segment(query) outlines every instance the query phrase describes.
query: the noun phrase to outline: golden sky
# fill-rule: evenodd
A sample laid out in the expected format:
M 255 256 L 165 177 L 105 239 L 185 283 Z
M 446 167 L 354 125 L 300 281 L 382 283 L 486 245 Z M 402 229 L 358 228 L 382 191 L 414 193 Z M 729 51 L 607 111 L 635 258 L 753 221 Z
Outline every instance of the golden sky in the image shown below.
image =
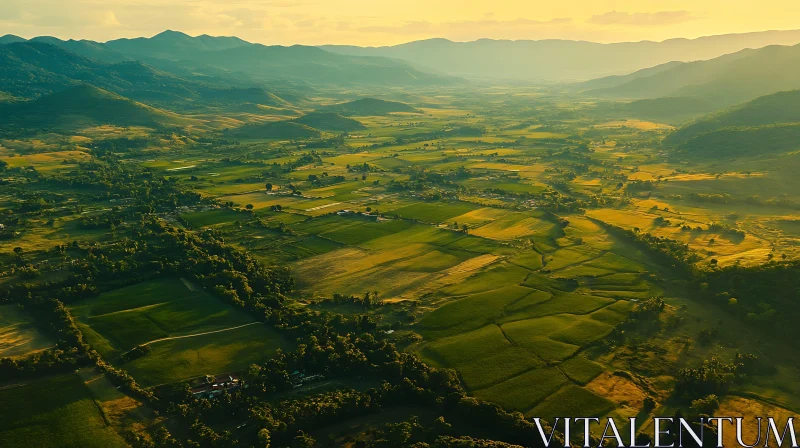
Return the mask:
M 83 38 L 103 41 L 120 37 L 150 36 L 166 29 L 180 30 L 189 34 L 235 35 L 250 41 L 268 44 L 322 44 L 387 45 L 434 37 L 465 41 L 481 38 L 510 39 L 574 39 L 607 42 L 651 40 L 764 30 L 800 28 L 800 0 L 536 0 L 179 0 L 0 0 L 0 35 L 8 33 L 29 37 L 45 34 L 63 38 Z

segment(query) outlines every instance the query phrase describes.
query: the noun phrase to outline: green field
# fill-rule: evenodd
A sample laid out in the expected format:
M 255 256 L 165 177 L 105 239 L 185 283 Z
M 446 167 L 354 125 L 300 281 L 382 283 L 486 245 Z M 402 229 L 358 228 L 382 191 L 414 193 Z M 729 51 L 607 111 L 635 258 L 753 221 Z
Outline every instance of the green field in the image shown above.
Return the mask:
M 489 325 L 481 329 L 455 336 L 447 337 L 431 343 L 425 346 L 421 353 L 424 359 L 428 359 L 436 365 L 457 369 L 468 388 L 475 390 L 481 389 L 500 382 L 530 369 L 542 366 L 543 362 L 534 356 L 510 343 L 504 336 L 500 328 L 495 325 Z
M 280 348 L 290 349 L 291 345 L 286 343 L 278 333 L 259 323 L 236 329 L 203 335 L 157 342 L 151 345 L 151 351 L 142 357 L 122 365 L 130 374 L 145 386 L 151 386 L 183 380 L 200 376 L 245 371 L 251 364 L 266 361 Z
M 464 203 L 417 203 L 392 210 L 392 213 L 398 215 L 403 218 L 408 218 L 430 223 L 437 223 L 444 222 L 478 208 L 472 204 Z
M 476 397 L 496 402 L 506 408 L 517 411 L 524 412 L 531 410 L 534 406 L 556 391 L 568 381 L 554 368 L 538 368 L 522 374 L 496 385 L 475 392 Z
M 579 384 L 584 385 L 596 377 L 605 370 L 601 365 L 600 365 L 582 356 L 576 356 L 558 365 L 559 369 L 572 380 Z
M 67 448 L 102 448 L 127 447 L 127 443 L 104 422 L 104 416 L 93 401 L 83 381 L 76 374 L 67 374 L 33 381 L 19 386 L 13 386 L 0 389 L 0 402 L 5 403 L 0 409 L 0 416 L 4 424 L 0 428 L 0 446 L 8 447 Z
M 569 385 L 549 397 L 526 414 L 527 415 L 540 417 L 551 421 L 554 417 L 579 415 L 594 416 L 604 415 L 616 407 L 612 402 L 585 389 L 577 386 Z
M 15 305 L 0 305 L 0 357 L 14 357 L 21 356 L 53 346 L 54 342 L 35 327 L 29 316 Z
M 218 224 L 232 222 L 241 219 L 245 219 L 245 217 L 242 213 L 226 208 L 221 208 L 219 209 L 187 213 L 180 216 L 190 227 L 197 229 Z
M 243 312 L 235 309 L 201 290 L 190 290 L 184 281 L 174 278 L 166 278 L 141 283 L 109 292 L 75 304 L 72 308 L 87 341 L 107 359 L 116 360 L 140 382 L 148 386 L 176 381 L 201 375 L 243 370 L 252 363 L 267 360 L 278 347 L 285 347 L 283 340 L 275 333 Z M 117 359 L 124 353 L 141 344 L 146 344 L 150 350 L 143 357 L 126 362 Z
M 103 294 L 91 299 L 77 303 L 72 308 L 75 315 L 81 323 L 91 329 L 89 342 L 97 344 L 98 350 L 105 355 L 113 357 L 144 343 L 172 336 L 200 333 L 244 325 L 253 322 L 250 317 L 202 291 L 191 291 L 180 279 L 168 278 L 138 284 Z M 113 351 L 108 350 L 109 345 Z

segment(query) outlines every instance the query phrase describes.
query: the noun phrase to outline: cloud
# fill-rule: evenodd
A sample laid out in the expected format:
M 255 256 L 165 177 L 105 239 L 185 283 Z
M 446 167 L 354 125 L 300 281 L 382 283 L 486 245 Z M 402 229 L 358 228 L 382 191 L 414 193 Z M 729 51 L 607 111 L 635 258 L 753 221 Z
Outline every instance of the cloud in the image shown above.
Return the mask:
M 691 12 L 684 10 L 676 11 L 662 11 L 651 13 L 634 13 L 613 11 L 603 14 L 593 15 L 587 22 L 592 24 L 601 25 L 621 25 L 644 26 L 659 26 L 679 24 L 697 19 Z

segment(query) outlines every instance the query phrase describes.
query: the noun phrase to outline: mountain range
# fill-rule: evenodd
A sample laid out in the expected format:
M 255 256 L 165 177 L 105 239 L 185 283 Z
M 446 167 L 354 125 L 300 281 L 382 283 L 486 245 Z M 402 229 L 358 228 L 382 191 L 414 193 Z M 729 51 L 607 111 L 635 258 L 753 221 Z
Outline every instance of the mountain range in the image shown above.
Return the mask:
M 560 40 L 499 40 L 483 39 L 471 42 L 455 42 L 445 39 L 431 39 L 384 47 L 366 47 L 331 45 L 320 46 L 325 50 L 339 54 L 357 56 L 379 56 L 399 59 L 449 75 L 470 78 L 509 79 L 539 82 L 548 81 L 578 81 L 613 75 L 619 75 L 673 61 L 689 61 L 709 59 L 748 48 L 759 48 L 769 45 L 794 45 L 800 43 L 800 30 L 719 35 L 692 39 L 672 39 L 659 42 L 645 41 L 606 44 L 582 41 Z
M 34 98 L 81 84 L 89 84 L 136 100 L 154 104 L 168 104 L 178 106 L 200 102 L 225 104 L 246 102 L 277 106 L 287 105 L 287 100 L 263 88 L 255 87 L 250 83 L 230 79 L 193 75 L 182 77 L 135 60 L 127 60 L 120 62 L 102 62 L 68 51 L 61 47 L 39 41 L 20 41 L 0 46 L 0 90 L 9 96 L 24 99 Z
M 423 72 L 405 62 L 382 57 L 362 57 L 336 54 L 312 46 L 272 46 L 250 43 L 235 37 L 214 37 L 206 35 L 192 37 L 180 32 L 168 30 L 149 38 L 119 39 L 103 43 L 85 40 L 63 40 L 52 37 L 37 37 L 28 41 L 17 36 L 7 35 L 0 38 L 0 44 L 17 45 L 22 43 L 51 45 L 99 63 L 111 64 L 129 61 L 138 61 L 154 68 L 181 76 L 198 76 L 233 79 L 246 83 L 258 83 L 288 80 L 320 85 L 444 85 L 463 82 L 460 79 Z

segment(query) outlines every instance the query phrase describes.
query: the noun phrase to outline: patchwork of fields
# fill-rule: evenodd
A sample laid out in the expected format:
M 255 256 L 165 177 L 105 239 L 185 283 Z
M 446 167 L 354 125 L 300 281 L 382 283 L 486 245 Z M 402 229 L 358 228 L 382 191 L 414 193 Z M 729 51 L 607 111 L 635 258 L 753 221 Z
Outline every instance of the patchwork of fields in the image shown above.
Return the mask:
M 756 353 L 776 368 L 746 375 L 726 389 L 719 408 L 728 414 L 770 412 L 782 415 L 800 410 L 800 373 L 791 348 L 763 329 L 779 311 L 757 301 L 745 312 L 742 298 L 723 293 L 695 300 L 706 284 L 676 273 L 678 265 L 651 246 L 670 240 L 690 259 L 686 270 L 714 272 L 730 267 L 776 266 L 800 258 L 800 201 L 795 202 L 800 152 L 737 162 L 682 160 L 662 144 L 672 125 L 603 114 L 600 102 L 557 101 L 536 89 L 524 92 L 491 88 L 479 99 L 450 92 L 429 92 L 419 113 L 358 117 L 367 128 L 351 133 L 324 132 L 320 138 L 242 138 L 220 132 L 187 136 L 137 127 L 94 127 L 71 139 L 58 134 L 0 140 L 0 158 L 10 170 L 1 180 L 16 192 L 0 195 L 3 219 L 15 227 L 0 238 L 0 260 L 11 284 L 44 283 L 83 265 L 70 257 L 70 248 L 99 252 L 137 234 L 148 218 L 176 226 L 176 234 L 210 235 L 270 266 L 288 267 L 295 281 L 295 291 L 284 291 L 287 309 L 372 317 L 377 338 L 386 338 L 434 367 L 451 369 L 469 394 L 527 416 L 608 415 L 620 417 L 675 415 L 676 373 L 714 358 L 729 361 L 739 353 Z M 266 362 L 279 350 L 295 349 L 282 325 L 273 328 L 185 279 L 163 275 L 166 269 L 154 268 L 140 282 L 67 303 L 84 339 L 105 360 L 129 373 L 140 386 L 157 388 L 213 374 L 246 372 L 252 364 Z M 34 432 L 41 434 L 41 446 L 124 447 L 116 432 L 149 410 L 94 371 L 84 368 L 73 374 L 47 376 L 27 383 L 0 385 L 0 402 L 26 402 L 23 412 L 1 411 L 0 446 L 19 446 Z M 146 201 L 152 189 L 142 192 L 123 183 L 100 193 L 94 186 L 96 143 L 150 137 L 146 146 L 113 154 L 115 168 L 141 166 L 145 180 L 161 179 L 170 195 L 156 207 Z M 0 357 L 20 358 L 55 346 L 57 341 L 16 304 L 0 304 Z M 284 116 L 237 112 L 212 119 L 231 126 L 249 121 L 270 122 L 307 112 L 301 106 Z M 664 308 L 645 325 L 635 321 L 640 305 L 657 296 Z M 371 379 L 337 378 L 323 386 L 374 384 Z M 313 387 L 292 392 L 293 396 L 315 393 Z M 197 192 L 203 201 L 176 197 Z
M 431 365 L 455 369 L 471 394 L 530 415 L 564 415 L 583 402 L 601 414 L 621 406 L 588 387 L 607 368 L 592 359 L 592 349 L 625 319 L 636 302 L 662 293 L 647 273 L 660 271 L 658 265 L 631 245 L 606 233 L 594 220 L 578 215 L 566 216 L 567 226 L 538 211 L 517 211 L 465 202 L 432 202 L 378 198 L 362 199 L 362 205 L 339 203 L 320 216 L 312 208 L 326 205 L 323 201 L 259 193 L 231 197 L 242 203 L 252 203 L 266 222 L 290 225 L 293 231 L 289 235 L 251 229 L 237 230 L 231 223 L 243 217 L 233 211 L 210 211 L 183 217 L 195 226 L 204 225 L 232 231 L 238 243 L 257 254 L 283 254 L 293 267 L 300 294 L 307 297 L 328 297 L 335 293 L 359 296 L 376 290 L 384 302 L 412 304 L 418 322 L 410 328 L 424 338 L 412 349 Z M 363 212 L 367 204 L 385 217 L 331 213 L 348 207 Z M 282 212 L 265 211 L 273 205 L 281 205 Z

